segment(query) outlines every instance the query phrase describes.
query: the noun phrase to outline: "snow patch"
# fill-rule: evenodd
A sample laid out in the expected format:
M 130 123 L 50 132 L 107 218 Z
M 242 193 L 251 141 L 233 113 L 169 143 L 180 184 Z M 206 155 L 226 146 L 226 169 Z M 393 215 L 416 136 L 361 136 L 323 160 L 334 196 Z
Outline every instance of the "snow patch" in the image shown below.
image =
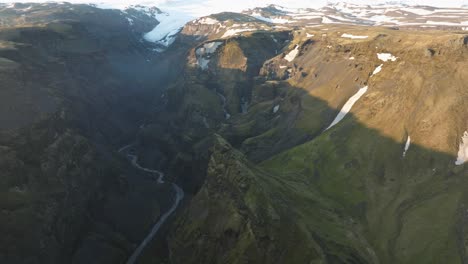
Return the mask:
M 242 28 L 240 29 L 230 29 L 225 32 L 222 37 L 223 38 L 231 37 L 243 32 L 254 31 L 257 29 L 249 28 Z
M 314 36 L 314 34 L 312 34 L 306 33 L 306 37 L 309 38 L 315 37 Z
M 340 16 L 328 15 L 328 17 L 339 21 L 353 22 L 353 20 L 347 19 L 343 17 Z M 335 23 L 337 23 L 336 21 Z
M 465 131 L 459 146 L 458 156 L 456 161 L 455 164 L 457 165 L 461 165 L 468 161 L 468 132 L 466 131 Z
M 359 91 L 348 100 L 342 108 L 334 120 L 325 130 L 325 131 L 336 125 L 338 123 L 348 114 L 355 103 L 367 92 L 368 88 L 368 85 L 364 87 L 359 89 Z
M 215 52 L 219 46 L 223 44 L 223 42 L 211 42 L 209 43 L 205 43 L 203 47 L 205 54 L 211 54 Z
M 379 73 L 380 72 L 381 72 L 383 65 L 384 64 L 382 64 L 378 66 L 374 71 L 371 76 L 373 76 Z
M 299 45 L 296 45 L 294 49 L 287 54 L 284 58 L 286 60 L 290 62 L 291 62 L 295 59 L 299 52 Z
M 280 107 L 281 106 L 278 105 L 274 106 L 273 111 L 273 113 L 277 113 L 279 111 Z
M 268 18 L 263 16 L 259 13 L 252 13 L 252 15 L 251 16 L 262 21 L 269 22 L 267 23 L 281 24 L 293 22 L 288 19 L 280 18 Z
M 433 11 L 425 9 L 421 9 L 412 7 L 413 8 L 402 8 L 401 10 L 406 12 L 415 14 L 424 16 L 433 14 L 433 13 L 437 11 Z
M 340 37 L 344 38 L 357 39 L 366 39 L 369 37 L 367 36 L 359 36 L 345 33 Z
M 350 57 L 349 60 L 355 60 L 355 57 Z
M 303 20 L 318 19 L 322 17 L 320 13 L 315 13 L 318 15 L 302 15 L 294 16 L 293 15 L 294 19 Z
M 403 157 L 405 157 L 408 150 L 409 150 L 411 142 L 411 139 L 409 135 L 408 135 L 406 143 L 404 148 Z
M 219 22 L 219 21 L 210 17 L 204 17 L 206 18 L 202 18 L 195 21 L 196 23 L 210 25 L 218 24 Z
M 385 62 L 390 61 L 388 60 L 392 61 L 396 61 L 397 59 L 398 58 L 389 53 L 378 53 L 377 56 L 379 59 Z
M 375 15 L 369 18 L 372 21 L 376 22 L 376 25 L 380 25 L 389 23 L 392 24 L 392 23 L 395 24 L 401 23 L 399 21 L 394 19 L 393 17 L 389 17 L 384 15 Z
M 322 23 L 325 24 L 331 24 L 336 23 L 336 22 L 332 20 L 325 16 L 323 17 L 322 18 Z M 325 30 L 329 30 L 327 29 L 322 29 Z
M 199 48 L 195 51 L 197 59 L 197 62 L 201 69 L 205 70 L 208 69 L 208 65 L 210 61 L 210 55 L 214 53 L 223 42 L 209 42 L 211 43 L 206 43 L 200 48 Z
M 205 70 L 208 69 L 208 65 L 210 61 L 209 59 L 201 58 L 199 58 L 198 61 L 198 65 L 199 65 L 201 69 Z

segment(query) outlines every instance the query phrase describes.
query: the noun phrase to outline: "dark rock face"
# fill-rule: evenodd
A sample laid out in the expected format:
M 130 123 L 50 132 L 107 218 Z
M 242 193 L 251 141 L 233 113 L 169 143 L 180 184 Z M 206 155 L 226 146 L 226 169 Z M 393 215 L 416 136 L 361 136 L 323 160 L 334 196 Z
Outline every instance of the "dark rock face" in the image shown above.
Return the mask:
M 46 6 L 34 5 L 30 10 L 35 15 L 27 16 L 29 20 L 25 22 L 36 26 L 21 27 L 21 24 L 0 29 L 0 39 L 3 44 L 0 50 L 2 70 L 2 94 L 3 120 L 10 120 L 1 124 L 4 129 L 17 128 L 34 122 L 46 115 L 58 111 L 65 102 L 72 102 L 73 106 L 65 103 L 68 108 L 73 107 L 82 115 L 88 115 L 91 111 L 104 113 L 106 108 L 115 107 L 119 104 L 118 100 L 136 92 L 141 94 L 149 83 L 157 83 L 158 79 L 153 73 L 151 61 L 158 56 L 152 52 L 150 44 L 141 41 L 141 32 L 130 31 L 124 16 L 112 10 L 103 10 L 84 5 L 80 6 L 51 4 Z M 84 105 L 88 102 L 72 99 L 86 94 L 87 100 L 97 102 L 90 107 Z M 112 95 L 103 101 L 95 100 L 108 93 Z M 23 109 L 18 112 L 14 107 Z M 6 9 L 0 12 L 11 12 Z
M 150 109 L 154 97 L 160 97 L 161 88 L 168 79 L 170 69 L 151 44 L 142 40 L 142 34 L 157 25 L 157 20 L 135 9 L 125 13 L 114 10 L 104 10 L 85 5 L 64 4 L 15 4 L 13 8 L 0 7 L 0 150 L 0 225 L 2 236 L 0 240 L 0 263 L 120 263 L 128 257 L 135 244 L 139 243 L 159 215 L 169 207 L 172 194 L 169 186 L 159 185 L 149 176 L 132 169 L 127 160 L 115 154 L 118 148 L 134 139 L 134 134 Z M 134 18 L 132 26 L 127 19 L 127 15 Z
M 88 203 L 100 188 L 103 180 L 112 175 L 112 170 L 100 168 L 94 162 L 102 161 L 87 140 L 72 132 L 66 132 L 55 139 L 47 138 L 54 135 L 30 135 L 38 138 L 29 138 L 21 146 L 14 146 L 8 151 L 3 152 L 2 159 L 2 217 L 1 230 L 4 235 L 0 241 L 2 252 L 0 259 L 6 263 L 55 263 L 68 260 L 83 230 L 87 229 L 88 220 L 86 216 L 88 211 Z M 32 133 L 49 133 L 36 129 Z

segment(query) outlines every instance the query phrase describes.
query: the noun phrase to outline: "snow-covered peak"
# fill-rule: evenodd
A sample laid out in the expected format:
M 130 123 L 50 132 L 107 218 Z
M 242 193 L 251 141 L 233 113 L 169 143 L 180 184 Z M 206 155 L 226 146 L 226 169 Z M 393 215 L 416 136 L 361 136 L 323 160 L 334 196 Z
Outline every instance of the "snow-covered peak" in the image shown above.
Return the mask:
M 262 14 L 262 16 L 274 23 L 317 23 L 316 19 L 321 18 L 317 21 L 324 24 L 354 24 L 365 25 L 388 26 L 418 26 L 422 28 L 447 26 L 454 27 L 464 27 L 468 26 L 468 8 L 440 8 L 436 7 L 419 5 L 413 6 L 404 3 L 394 2 L 387 2 L 375 5 L 348 3 L 339 2 L 326 5 L 320 8 L 308 8 L 296 9 L 292 8 L 282 9 L 276 12 L 277 7 L 273 8 L 269 7 L 250 10 L 243 12 L 252 15 Z
M 166 12 L 162 12 L 154 15 L 159 22 L 159 24 L 151 31 L 145 34 L 144 38 L 148 41 L 155 42 L 167 47 L 172 44 L 175 40 L 176 36 L 180 31 L 185 24 L 190 21 L 194 18 L 188 14 L 181 12 L 172 12 L 170 13 Z
M 155 6 L 151 6 L 133 5 L 129 5 L 124 8 L 124 11 L 133 9 L 141 12 L 147 14 L 147 15 L 155 18 L 159 15 L 163 13 L 160 9 Z

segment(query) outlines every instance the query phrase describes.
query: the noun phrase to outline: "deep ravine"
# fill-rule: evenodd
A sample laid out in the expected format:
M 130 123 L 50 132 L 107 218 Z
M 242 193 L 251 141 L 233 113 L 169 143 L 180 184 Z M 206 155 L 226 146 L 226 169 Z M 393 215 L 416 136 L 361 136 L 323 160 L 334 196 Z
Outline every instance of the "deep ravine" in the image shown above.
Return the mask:
M 219 96 L 221 100 L 222 106 L 224 112 L 224 116 L 226 120 L 230 119 L 231 116 L 228 111 L 226 105 L 227 105 L 226 101 L 227 101 L 226 97 L 220 92 L 217 91 L 217 95 Z
M 160 218 L 155 224 L 145 238 L 135 250 L 129 258 L 125 264 L 134 264 L 141 254 L 143 250 L 153 239 L 161 227 L 169 217 L 177 208 L 181 201 L 184 197 L 184 191 L 179 186 L 174 183 L 171 183 L 175 193 L 175 198 L 174 202 L 169 210 L 164 214 Z M 125 154 L 134 167 L 145 172 L 150 173 L 157 176 L 157 183 L 160 184 L 164 183 L 164 173 L 159 171 L 146 168 L 142 167 L 138 162 L 138 156 L 126 152 L 135 144 L 130 144 L 119 149 L 118 153 Z

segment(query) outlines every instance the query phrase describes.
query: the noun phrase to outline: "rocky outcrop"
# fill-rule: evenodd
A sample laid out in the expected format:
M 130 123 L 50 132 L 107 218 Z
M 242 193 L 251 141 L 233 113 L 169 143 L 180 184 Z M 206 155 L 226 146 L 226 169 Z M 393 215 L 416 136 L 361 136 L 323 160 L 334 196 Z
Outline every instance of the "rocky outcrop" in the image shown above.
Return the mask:
M 207 178 L 203 186 L 174 224 L 169 238 L 170 263 L 235 263 L 242 261 L 257 263 L 299 263 L 329 259 L 351 260 L 360 263 L 374 263 L 372 252 L 360 254 L 356 248 L 365 249 L 365 241 L 361 241 L 362 236 L 345 227 L 345 222 L 335 219 L 333 225 L 341 226 L 347 230 L 341 242 L 332 242 L 321 235 L 319 230 L 312 231 L 315 219 L 303 222 L 304 213 L 291 208 L 291 198 L 300 203 L 301 194 L 296 191 L 290 190 L 281 181 L 279 177 L 262 170 L 247 161 L 243 154 L 233 149 L 222 137 L 216 137 L 208 167 Z M 320 209 L 316 208 L 315 214 L 324 216 L 324 208 Z M 334 218 L 335 212 L 329 211 L 327 217 Z M 346 240 L 355 244 L 351 246 L 344 244 Z M 331 248 L 340 249 L 339 253 Z
M 60 260 L 69 259 L 80 236 L 88 223 L 88 204 L 102 187 L 103 181 L 112 173 L 110 169 L 99 165 L 100 160 L 97 153 L 86 139 L 71 131 L 63 133 L 42 127 L 31 130 L 31 134 L 26 135 L 10 143 L 2 152 L 2 158 L 0 162 L 2 168 L 1 201 L 1 224 L 2 232 L 0 260 L 6 263 L 26 263 L 32 261 L 36 263 L 56 263 Z M 13 241 L 14 237 L 28 238 Z

